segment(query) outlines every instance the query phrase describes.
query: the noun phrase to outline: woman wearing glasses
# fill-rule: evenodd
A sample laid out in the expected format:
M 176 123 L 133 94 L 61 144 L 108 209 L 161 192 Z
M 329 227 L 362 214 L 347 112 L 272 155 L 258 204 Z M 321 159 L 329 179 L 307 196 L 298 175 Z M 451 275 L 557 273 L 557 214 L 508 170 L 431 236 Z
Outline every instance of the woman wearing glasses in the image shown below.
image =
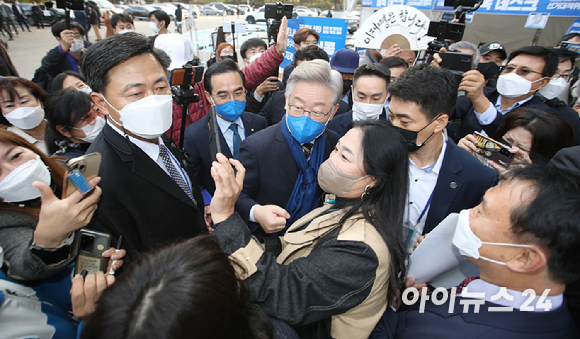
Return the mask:
M 73 158 L 83 155 L 105 125 L 104 115 L 94 103 L 86 92 L 81 90 L 66 89 L 58 92 L 49 99 L 46 106 L 46 117 L 48 124 L 46 135 L 46 139 L 48 151 L 51 155 L 60 155 L 69 158 Z
M 563 118 L 553 113 L 529 108 L 521 107 L 507 113 L 495 134 L 493 135 L 493 139 L 498 141 L 509 147 L 513 157 L 513 163 L 532 163 L 547 164 L 556 153 L 563 148 L 574 146 L 574 132 L 570 124 Z M 489 160 L 478 154 L 477 140 L 475 135 L 470 134 L 460 140 L 458 145 L 477 157 L 485 164 L 498 170 L 500 174 L 506 171 L 505 167 L 494 161 Z
M 244 183 L 245 169 L 237 160 L 227 160 L 221 153 L 211 169 L 216 189 L 211 205 L 212 218 L 216 225 L 214 233 L 225 252 L 231 254 L 236 268 L 249 290 L 249 301 L 257 305 L 268 316 L 282 320 L 294 327 L 300 337 L 319 338 L 367 338 L 389 303 L 396 296 L 406 272 L 402 222 L 408 186 L 408 153 L 403 138 L 393 127 L 381 120 L 355 121 L 353 127 L 339 141 L 327 161 L 322 164 L 318 172 L 318 184 L 328 193 L 334 194 L 336 198 L 309 213 L 291 225 L 287 232 L 274 243 L 267 240 L 266 248 L 251 235 L 247 226 L 234 211 L 234 205 Z

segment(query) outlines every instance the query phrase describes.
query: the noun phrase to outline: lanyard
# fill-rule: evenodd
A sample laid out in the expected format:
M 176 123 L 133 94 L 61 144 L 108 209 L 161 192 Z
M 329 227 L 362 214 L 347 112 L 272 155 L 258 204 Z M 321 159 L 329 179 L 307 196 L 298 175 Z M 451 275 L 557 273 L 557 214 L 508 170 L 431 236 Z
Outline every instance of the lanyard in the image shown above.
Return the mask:
M 425 214 L 431 203 L 435 188 L 431 194 L 425 206 L 417 220 L 415 226 L 419 224 Z M 416 232 L 414 228 L 410 228 L 409 233 L 405 241 L 406 247 L 408 247 L 411 240 L 412 240 L 415 233 Z

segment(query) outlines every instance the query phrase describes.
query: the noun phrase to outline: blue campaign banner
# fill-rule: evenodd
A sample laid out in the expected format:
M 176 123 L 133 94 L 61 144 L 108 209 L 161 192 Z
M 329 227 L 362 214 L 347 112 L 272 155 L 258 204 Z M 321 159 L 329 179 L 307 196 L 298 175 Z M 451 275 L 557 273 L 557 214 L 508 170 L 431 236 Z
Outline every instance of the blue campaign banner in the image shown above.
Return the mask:
M 580 33 L 580 18 L 576 19 L 575 20 L 570 27 L 566 34 L 575 33 Z
M 284 56 L 284 60 L 279 67 L 282 69 L 289 63 L 293 61 L 295 49 L 295 45 L 293 37 L 297 30 L 301 28 L 308 28 L 316 30 L 320 37 L 318 45 L 328 53 L 331 58 L 335 51 L 341 49 L 345 48 L 345 46 L 347 31 L 348 19 L 332 18 L 302 17 L 289 20 L 287 25 L 290 29 L 290 33 L 288 38 L 286 51 Z
M 580 0 L 484 0 L 482 6 L 477 10 L 477 14 L 527 15 L 531 12 L 537 12 L 548 13 L 552 16 L 579 17 L 580 13 Z M 406 5 L 414 7 L 421 10 L 429 10 L 433 9 L 437 11 L 454 12 L 453 7 L 448 7 L 444 6 L 444 0 L 435 0 L 434 7 L 432 1 L 408 0 L 362 0 L 362 7 L 380 8 L 392 5 Z

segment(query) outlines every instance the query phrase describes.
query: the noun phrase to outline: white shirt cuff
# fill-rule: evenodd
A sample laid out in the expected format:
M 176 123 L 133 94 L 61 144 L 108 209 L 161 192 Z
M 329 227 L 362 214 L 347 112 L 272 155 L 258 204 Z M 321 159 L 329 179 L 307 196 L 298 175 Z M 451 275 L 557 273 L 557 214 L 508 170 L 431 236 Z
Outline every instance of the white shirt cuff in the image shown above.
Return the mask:
M 41 245 L 37 245 L 33 240 L 33 242 L 30 247 L 32 249 L 41 250 L 54 251 L 64 247 L 64 246 L 68 246 L 72 245 L 73 242 L 75 237 L 75 232 L 71 232 L 67 240 L 58 246 L 53 248 L 47 248 Z
M 253 95 L 254 97 L 258 102 L 262 102 L 263 98 L 264 97 L 260 97 L 255 90 L 254 92 L 253 90 Z
M 257 222 L 255 218 L 254 217 L 254 210 L 257 206 L 261 206 L 258 204 L 257 204 L 253 206 L 252 207 L 249 214 L 249 221 L 253 222 Z
M 474 110 L 474 112 L 478 121 L 479 121 L 480 125 L 488 125 L 492 123 L 495 119 L 497 115 L 497 111 L 493 104 L 490 101 L 490 105 L 489 107 L 485 112 L 481 113 L 479 113 Z

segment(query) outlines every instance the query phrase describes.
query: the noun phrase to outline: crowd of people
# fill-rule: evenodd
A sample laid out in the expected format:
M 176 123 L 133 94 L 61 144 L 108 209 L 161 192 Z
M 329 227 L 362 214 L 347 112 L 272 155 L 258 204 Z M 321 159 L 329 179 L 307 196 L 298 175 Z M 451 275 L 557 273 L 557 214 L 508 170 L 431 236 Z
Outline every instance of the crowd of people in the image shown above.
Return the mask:
M 451 41 L 446 51 L 472 54 L 472 68 L 459 76 L 443 66 L 443 55 L 434 52 L 429 63 L 397 45 L 360 54 L 349 48 L 335 50 L 331 58 L 320 46 L 317 30 L 302 27 L 293 34 L 296 51 L 281 78 L 275 75 L 286 54 L 289 31 L 284 17 L 272 47 L 259 38 L 248 39 L 236 50 L 230 34 L 218 29 L 214 59 L 202 68 L 190 40 L 169 31 L 170 17 L 163 10 L 150 13 L 151 37 L 135 32 L 133 19 L 122 13 L 106 18 L 111 33 L 91 44 L 87 34 L 90 24 L 98 32 L 99 21 L 56 23 L 50 28 L 58 44 L 45 55 L 32 80 L 7 72 L 0 79 L 0 337 L 13 338 L 408 338 L 580 338 L 580 118 L 579 114 L 577 54 L 560 47 L 562 41 L 580 42 L 580 34 L 565 35 L 552 46 L 525 46 L 508 52 L 500 42 Z M 445 234 L 449 241 L 435 244 L 480 273 L 476 276 L 463 276 L 448 286 L 435 279 L 420 281 L 411 274 L 413 252 Z M 105 233 L 118 248 L 100 248 L 108 266 L 104 272 L 73 274 L 84 229 Z M 63 190 L 69 176 L 68 160 L 99 152 L 99 174 L 87 181 L 94 188 L 85 194 Z M 204 72 L 200 82 L 179 87 L 197 100 L 185 101 L 172 90 L 172 71 L 183 68 Z M 432 266 L 442 264 L 433 252 Z

